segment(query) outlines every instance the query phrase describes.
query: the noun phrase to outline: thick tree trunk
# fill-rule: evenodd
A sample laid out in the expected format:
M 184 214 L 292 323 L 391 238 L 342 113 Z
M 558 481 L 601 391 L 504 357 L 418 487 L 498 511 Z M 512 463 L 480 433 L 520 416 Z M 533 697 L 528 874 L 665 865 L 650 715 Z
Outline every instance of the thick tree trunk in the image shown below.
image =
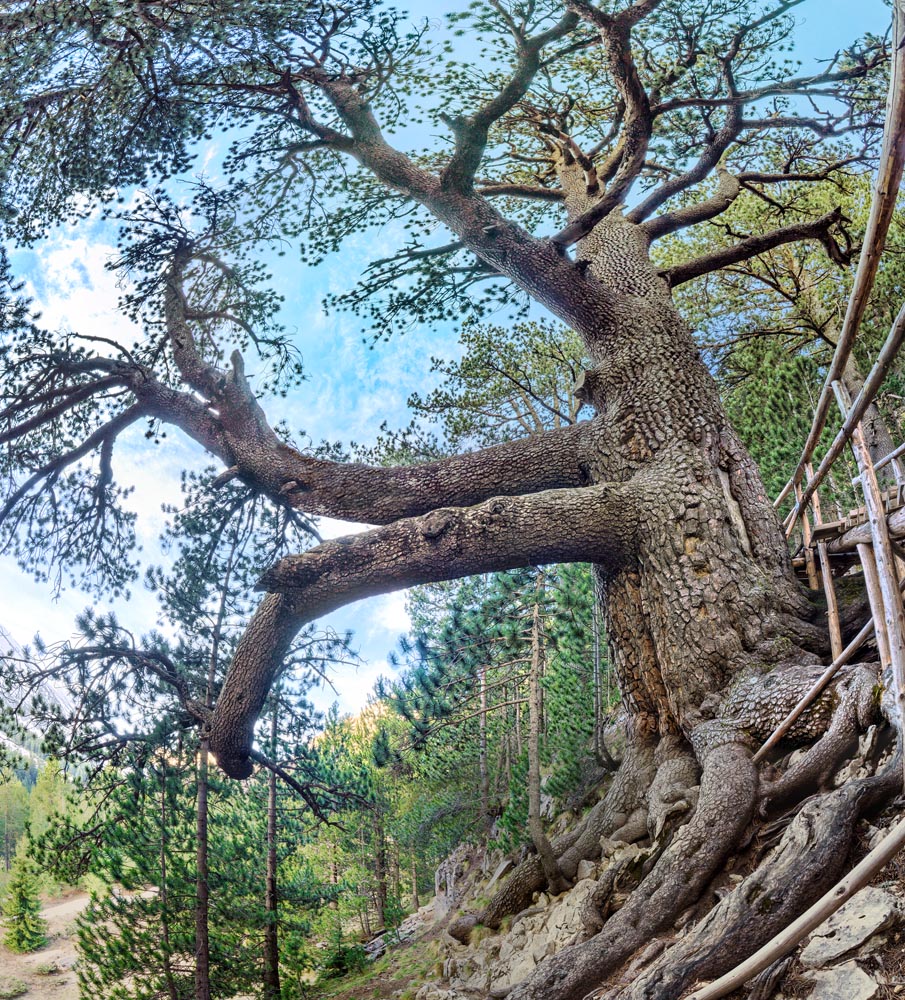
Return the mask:
M 632 482 L 640 516 L 632 557 L 599 563 L 596 569 L 612 663 L 632 731 L 624 762 L 607 797 L 591 812 L 576 842 L 553 845 L 559 871 L 571 878 L 576 857 L 598 857 L 600 835 L 627 840 L 660 834 L 671 815 L 665 800 L 686 801 L 691 817 L 618 913 L 600 921 L 595 936 L 540 964 L 532 977 L 510 993 L 510 1000 L 578 1000 L 693 904 L 739 841 L 759 801 L 757 777 L 748 757 L 771 712 L 766 688 L 773 683 L 786 696 L 796 682 L 795 665 L 812 663 L 826 651 L 827 639 L 811 623 L 812 611 L 792 575 L 785 542 L 754 465 L 726 418 L 711 377 L 702 364 L 691 337 L 649 261 L 644 233 L 618 217 L 600 224 L 579 248 L 590 272 L 622 295 L 619 306 L 593 330 L 581 329 L 593 363 L 577 390 L 598 412 L 590 471 L 592 482 Z M 495 928 L 506 913 L 530 905 L 531 894 L 546 886 L 545 864 L 537 855 L 515 869 L 483 913 L 452 924 L 450 933 L 464 939 L 475 919 Z M 864 715 L 829 715 L 813 725 L 831 730 L 814 748 L 820 763 L 799 771 L 781 785 L 797 794 L 826 771 L 863 722 Z M 678 971 L 690 965 L 678 955 L 663 959 L 662 991 L 626 991 L 626 997 L 675 998 L 690 980 Z M 832 822 L 837 852 L 847 841 L 852 812 L 846 805 Z M 694 807 L 694 757 L 704 769 L 699 802 Z M 805 871 L 822 860 L 802 847 L 796 863 Z M 706 939 L 725 964 L 731 952 Z M 790 911 L 807 905 L 805 891 L 790 904 Z M 768 685 L 762 671 L 782 663 Z
M 418 483 L 435 486 L 444 503 L 455 503 L 440 466 L 406 472 L 411 496 L 392 521 L 393 496 L 380 509 L 386 526 L 283 561 L 263 581 L 274 592 L 265 599 L 239 648 L 218 706 L 219 760 L 235 777 L 247 774 L 252 722 L 279 660 L 301 623 L 352 599 L 396 586 L 543 562 L 578 560 L 594 563 L 613 669 L 628 721 L 626 753 L 610 789 L 575 833 L 550 844 L 552 857 L 532 856 L 506 879 L 483 913 L 452 923 L 450 933 L 464 940 L 477 919 L 492 928 L 529 903 L 555 870 L 571 881 L 581 860 L 600 856 L 602 837 L 625 840 L 665 836 L 659 858 L 626 902 L 590 940 L 546 961 L 511 996 L 529 1000 L 576 1000 L 698 900 L 712 876 L 732 853 L 761 800 L 750 753 L 811 681 L 806 667 L 827 652 L 830 643 L 793 575 L 783 534 L 755 467 L 724 413 L 715 384 L 649 255 L 648 233 L 617 214 L 604 219 L 579 246 L 577 265 L 548 245 L 530 245 L 494 212 L 451 193 L 431 191 L 417 195 L 479 255 L 572 325 L 582 337 L 591 362 L 575 391 L 597 414 L 567 438 L 578 468 L 560 462 L 555 477 L 567 487 L 539 490 L 536 455 L 523 492 L 497 482 L 461 489 L 463 506 L 432 510 L 416 495 Z M 830 729 L 801 767 L 768 794 L 796 791 L 822 778 L 845 741 L 871 716 L 856 694 L 857 711 L 836 724 L 831 706 L 810 716 L 794 738 L 813 740 Z M 564 162 L 561 178 L 571 219 L 594 201 L 576 164 Z M 691 817 L 676 833 L 675 812 Z M 837 707 L 846 701 L 845 681 L 838 686 Z M 376 157 L 362 160 L 382 177 Z M 452 466 L 450 476 L 462 475 L 462 463 Z M 502 451 L 487 459 L 497 469 Z

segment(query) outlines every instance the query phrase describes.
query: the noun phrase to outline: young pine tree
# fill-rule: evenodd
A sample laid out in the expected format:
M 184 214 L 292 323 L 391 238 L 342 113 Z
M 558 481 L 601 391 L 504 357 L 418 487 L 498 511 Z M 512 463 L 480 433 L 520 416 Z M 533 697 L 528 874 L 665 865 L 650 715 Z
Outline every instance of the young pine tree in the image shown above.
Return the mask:
M 41 906 L 38 894 L 38 877 L 34 864 L 20 847 L 12 867 L 12 874 L 3 908 L 5 934 L 3 940 L 5 945 L 16 952 L 28 952 L 37 950 L 47 944 L 46 923 L 40 915 Z

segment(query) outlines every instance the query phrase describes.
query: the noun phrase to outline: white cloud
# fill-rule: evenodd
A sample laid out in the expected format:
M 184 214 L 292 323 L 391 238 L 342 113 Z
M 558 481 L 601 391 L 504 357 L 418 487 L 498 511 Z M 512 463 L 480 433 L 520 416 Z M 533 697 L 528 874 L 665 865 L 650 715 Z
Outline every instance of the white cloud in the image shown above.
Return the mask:
M 74 236 L 60 234 L 43 247 L 39 255 L 39 271 L 32 275 L 26 286 L 29 293 L 38 300 L 42 315 L 41 324 L 50 329 L 59 329 L 92 336 L 102 336 L 128 347 L 142 336 L 140 327 L 119 313 L 118 304 L 125 287 L 118 287 L 116 275 L 105 268 L 106 263 L 116 255 L 116 247 L 108 242 L 99 242 L 87 236 Z
M 389 632 L 396 637 L 411 630 L 411 620 L 406 608 L 406 591 L 397 591 L 373 599 L 374 608 L 372 622 L 372 630 L 380 632 Z

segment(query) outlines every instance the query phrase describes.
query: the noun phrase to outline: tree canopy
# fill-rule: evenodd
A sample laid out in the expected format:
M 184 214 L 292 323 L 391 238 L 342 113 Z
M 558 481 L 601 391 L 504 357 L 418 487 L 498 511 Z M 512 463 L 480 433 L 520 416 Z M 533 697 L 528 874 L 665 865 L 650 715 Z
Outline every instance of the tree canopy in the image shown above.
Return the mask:
M 690 907 L 756 818 L 826 779 L 844 751 L 839 740 L 889 711 L 873 697 L 879 668 L 859 668 L 839 687 L 834 712 L 813 725 L 813 750 L 774 780 L 759 775 L 750 750 L 796 702 L 830 648 L 815 600 L 800 587 L 762 479 L 727 411 L 680 307 L 706 329 L 773 322 L 775 301 L 745 299 L 731 283 L 711 302 L 681 291 L 689 282 L 722 272 L 785 290 L 770 264 L 806 244 L 809 267 L 848 268 L 861 225 L 833 195 L 853 190 L 876 157 L 892 43 L 886 35 L 849 40 L 815 69 L 798 65 L 790 52 L 800 0 L 634 0 L 481 0 L 420 25 L 381 2 L 46 2 L 19 0 L 0 13 L 0 65 L 13 85 L 0 113 L 0 203 L 7 237 L 30 244 L 58 225 L 99 213 L 119 227 L 124 314 L 141 326 L 138 339 L 43 329 L 4 272 L 1 437 L 6 488 L 0 542 L 35 573 L 68 572 L 101 591 L 121 593 L 135 577 L 133 518 L 113 477 L 112 453 L 127 428 L 144 424 L 153 441 L 175 426 L 218 460 L 205 519 L 227 527 L 258 503 L 283 534 L 255 587 L 266 593 L 248 620 L 209 715 L 211 750 L 230 777 L 252 774 L 256 722 L 302 628 L 338 606 L 392 589 L 553 563 L 593 563 L 596 628 L 603 628 L 625 715 L 626 755 L 608 790 L 572 838 L 532 837 L 537 848 L 479 915 L 493 929 L 546 885 L 569 885 L 604 837 L 647 831 L 657 856 L 624 906 L 588 941 L 549 959 L 511 998 L 578 998 Z M 417 412 L 445 416 L 428 461 L 414 462 L 398 447 L 389 466 L 346 461 L 333 448 L 308 448 L 267 412 L 304 374 L 265 261 L 292 249 L 301 275 L 348 242 L 392 234 L 360 275 L 345 275 L 327 305 L 359 315 L 376 342 L 409 327 L 466 318 L 466 358 L 433 362 L 446 383 L 412 400 Z M 728 960 L 715 951 L 709 967 L 688 956 L 708 933 L 703 923 L 648 973 L 670 997 Z M 827 840 L 847 845 L 860 809 L 888 793 L 895 779 L 879 771 L 870 789 L 850 783 L 827 809 Z M 845 862 L 840 846 L 836 866 L 801 848 L 802 883 L 756 931 L 767 935 Z M 321 514 L 376 527 L 286 554 L 282 545 Z M 666 822 L 667 782 L 672 800 L 701 785 L 688 820 Z M 219 132 L 228 141 L 214 180 L 200 175 Z M 749 912 L 721 911 L 729 939 L 751 923 Z M 808 321 L 817 337 L 832 336 L 816 302 Z M 537 820 L 537 761 L 532 762 L 530 822 Z M 798 288 L 792 327 L 805 327 Z M 535 319 L 545 309 L 571 332 Z M 522 324 L 503 330 L 496 322 L 504 313 Z M 538 610 L 531 645 L 540 656 Z M 466 939 L 476 915 L 456 928 Z M 572 367 L 571 398 L 561 381 Z

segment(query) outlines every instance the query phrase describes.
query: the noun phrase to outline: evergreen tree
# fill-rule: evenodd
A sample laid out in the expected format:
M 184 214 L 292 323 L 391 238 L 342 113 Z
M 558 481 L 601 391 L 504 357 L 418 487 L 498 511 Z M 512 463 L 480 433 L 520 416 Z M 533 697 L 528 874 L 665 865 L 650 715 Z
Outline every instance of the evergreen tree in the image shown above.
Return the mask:
M 2 851 L 3 864 L 6 871 L 10 870 L 19 840 L 25 832 L 29 809 L 29 797 L 26 788 L 18 778 L 13 775 L 0 782 L 0 851 Z
M 40 915 L 41 905 L 38 893 L 39 880 L 36 868 L 22 848 L 16 854 L 3 906 L 4 925 L 6 932 L 3 940 L 7 947 L 18 952 L 27 952 L 39 949 L 47 943 L 47 924 Z
M 30 833 L 33 838 L 38 838 L 53 825 L 63 820 L 69 809 L 69 798 L 70 786 L 65 776 L 60 762 L 53 758 L 49 758 L 40 771 L 29 798 L 29 821 Z

